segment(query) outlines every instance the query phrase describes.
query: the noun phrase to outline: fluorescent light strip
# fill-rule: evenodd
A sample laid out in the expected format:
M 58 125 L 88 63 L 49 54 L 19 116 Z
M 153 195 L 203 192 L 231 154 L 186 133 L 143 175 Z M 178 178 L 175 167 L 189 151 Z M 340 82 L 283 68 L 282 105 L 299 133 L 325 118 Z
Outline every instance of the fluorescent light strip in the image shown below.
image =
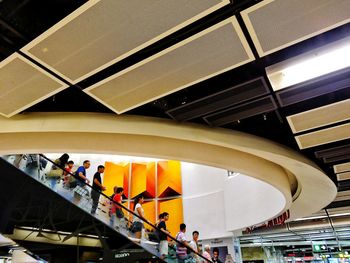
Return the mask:
M 289 87 L 299 83 L 319 77 L 326 74 L 350 67 L 350 39 L 349 37 L 322 47 L 296 57 L 271 66 L 265 69 L 272 86 L 275 91 Z

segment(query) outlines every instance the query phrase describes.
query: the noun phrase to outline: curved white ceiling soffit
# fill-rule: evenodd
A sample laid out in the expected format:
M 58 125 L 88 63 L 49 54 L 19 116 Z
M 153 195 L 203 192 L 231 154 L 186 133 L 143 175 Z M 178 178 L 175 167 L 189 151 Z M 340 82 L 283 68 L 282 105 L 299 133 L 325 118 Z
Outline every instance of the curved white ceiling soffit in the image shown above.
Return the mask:
M 173 159 L 223 168 L 229 170 L 240 172 L 268 183 L 280 191 L 285 198 L 286 204 L 283 210 L 290 209 L 292 219 L 308 215 L 321 209 L 333 201 L 336 195 L 336 188 L 332 181 L 312 162 L 296 152 L 288 148 L 262 138 L 230 130 L 214 128 L 209 129 L 199 125 L 181 124 L 177 122 L 161 119 L 136 116 L 116 116 L 112 114 L 84 113 L 31 113 L 15 116 L 10 119 L 0 117 L 0 153 L 61 152 L 110 153 Z M 294 175 L 298 183 L 298 195 L 294 197 L 292 202 L 291 189 Z

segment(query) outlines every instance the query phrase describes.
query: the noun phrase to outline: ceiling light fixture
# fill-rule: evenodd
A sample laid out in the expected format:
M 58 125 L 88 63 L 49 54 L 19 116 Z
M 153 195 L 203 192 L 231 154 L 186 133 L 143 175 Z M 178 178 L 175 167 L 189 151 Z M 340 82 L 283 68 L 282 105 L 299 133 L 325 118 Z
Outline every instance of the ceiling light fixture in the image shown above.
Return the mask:
M 346 68 L 350 66 L 350 38 L 348 37 L 330 44 L 284 61 L 266 68 L 266 72 L 274 91 L 280 90 L 294 85 L 315 78 Z

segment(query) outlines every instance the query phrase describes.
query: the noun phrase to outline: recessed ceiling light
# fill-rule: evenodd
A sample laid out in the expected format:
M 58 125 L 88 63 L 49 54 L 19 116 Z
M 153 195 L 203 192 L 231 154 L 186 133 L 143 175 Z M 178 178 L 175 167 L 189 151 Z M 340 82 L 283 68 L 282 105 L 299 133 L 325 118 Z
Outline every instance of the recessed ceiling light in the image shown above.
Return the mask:
M 312 51 L 298 56 L 284 61 L 266 68 L 266 72 L 272 86 L 275 91 L 312 79 L 346 68 L 350 66 L 350 37 L 341 40 L 314 50 Z

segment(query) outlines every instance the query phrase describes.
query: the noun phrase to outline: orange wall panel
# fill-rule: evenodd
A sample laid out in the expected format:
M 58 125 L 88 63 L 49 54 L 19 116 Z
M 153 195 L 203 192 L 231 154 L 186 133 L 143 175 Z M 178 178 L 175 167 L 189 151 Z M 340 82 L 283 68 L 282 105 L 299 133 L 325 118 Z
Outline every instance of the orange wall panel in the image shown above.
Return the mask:
M 183 220 L 183 209 L 182 198 L 178 198 L 174 199 L 161 201 L 158 202 L 158 213 L 168 212 L 169 214 L 169 220 L 165 223 L 167 224 L 167 228 L 171 233 L 172 236 L 175 236 L 179 230 L 179 224 L 184 223 Z
M 147 176 L 146 174 L 147 182 L 147 189 L 148 197 L 152 197 L 153 199 L 156 195 L 155 188 L 155 162 L 151 162 L 147 163 Z
M 113 193 L 113 188 L 116 186 L 125 188 L 124 189 L 124 193 L 127 197 L 128 186 L 129 168 L 125 168 L 129 166 L 129 164 L 128 163 L 124 163 L 116 164 L 112 162 L 105 162 L 105 169 L 103 179 L 103 183 L 106 187 L 108 189 L 104 192 L 107 196 L 111 196 Z
M 138 195 L 146 191 L 146 164 L 136 163 L 132 163 L 132 167 L 131 190 L 131 198 L 135 198 Z
M 150 198 L 155 197 L 155 166 L 154 162 L 149 162 L 151 163 L 133 163 L 132 166 L 132 173 L 131 194 L 131 198 L 134 198 L 141 193 L 145 195 L 145 197 Z
M 152 223 L 155 224 L 156 220 L 154 219 L 156 218 L 155 215 L 156 202 L 155 201 L 151 201 L 149 202 L 144 202 L 142 205 L 145 214 L 145 218 Z M 151 229 L 148 224 L 145 224 L 145 227 L 149 229 Z
M 124 195 L 127 199 L 129 196 L 129 185 L 130 169 L 130 163 L 126 163 L 123 165 L 124 175 L 124 182 L 123 186 L 124 190 Z
M 177 195 L 181 195 L 182 193 L 181 170 L 181 165 L 179 161 L 162 161 L 158 162 L 157 170 L 158 180 L 158 197 L 164 197 Z

